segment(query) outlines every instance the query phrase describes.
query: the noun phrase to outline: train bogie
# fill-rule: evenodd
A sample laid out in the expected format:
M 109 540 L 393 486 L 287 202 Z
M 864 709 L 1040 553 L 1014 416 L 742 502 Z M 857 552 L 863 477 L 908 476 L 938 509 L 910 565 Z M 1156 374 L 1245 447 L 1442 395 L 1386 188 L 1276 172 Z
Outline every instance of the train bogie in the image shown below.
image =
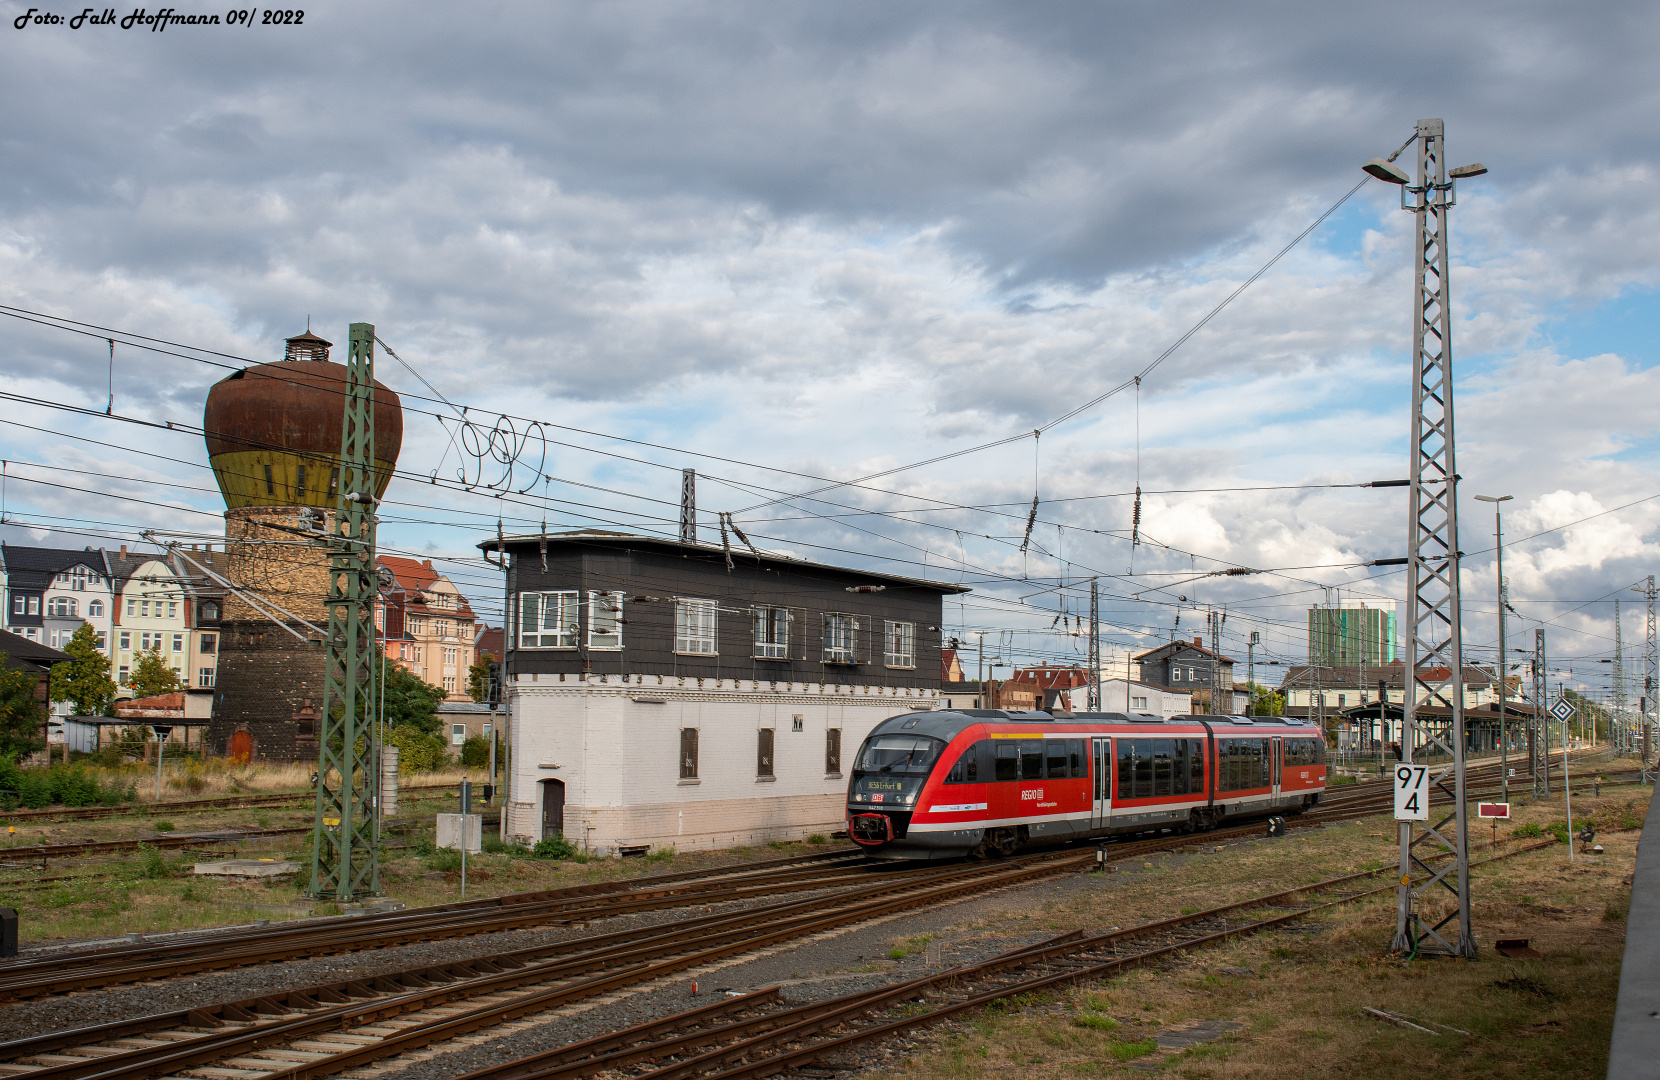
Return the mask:
M 893 860 L 1004 856 L 1023 848 L 1128 833 L 1209 828 L 1223 821 L 1301 810 L 1317 801 L 1325 784 L 1325 746 L 1316 727 L 1275 718 L 1142 716 L 967 710 L 909 714 L 882 722 L 859 750 L 849 788 L 848 835 L 872 856 Z

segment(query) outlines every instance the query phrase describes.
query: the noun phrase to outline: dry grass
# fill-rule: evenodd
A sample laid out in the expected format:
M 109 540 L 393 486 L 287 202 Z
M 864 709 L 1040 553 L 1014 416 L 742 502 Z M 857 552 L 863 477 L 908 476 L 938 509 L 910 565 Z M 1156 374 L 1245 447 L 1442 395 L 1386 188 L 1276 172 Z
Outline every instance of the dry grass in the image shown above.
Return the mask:
M 1407 964 L 1387 953 L 1394 922 L 1393 894 L 1332 909 L 1293 929 L 1229 943 L 1171 964 L 988 1013 L 924 1036 L 924 1047 L 869 1075 L 930 1080 L 1017 1072 L 1031 1077 L 1169 1074 L 1194 1079 L 1337 1077 L 1419 1080 L 1423 1077 L 1602 1077 L 1618 977 L 1637 832 L 1602 832 L 1605 855 L 1568 864 L 1566 847 L 1556 846 L 1477 868 L 1473 882 L 1474 920 L 1482 957 L 1474 963 L 1432 959 Z M 979 921 L 980 932 L 993 935 L 1051 928 L 1125 926 L 1180 910 L 1248 897 L 1394 859 L 1392 822 L 1376 820 L 1134 868 L 1123 880 L 1076 899 Z M 1610 822 L 1640 820 L 1647 797 L 1616 789 L 1600 799 L 1574 796 L 1575 815 Z M 1181 1051 L 1155 1051 L 1150 1041 L 1161 1033 L 1203 1023 L 1240 1025 L 1213 1041 Z M 1470 1034 L 1427 1035 L 1371 1019 L 1361 1005 L 1460 1028 Z M 1529 937 L 1546 959 L 1523 961 L 1500 958 L 1491 947 L 1499 937 Z M 1517 824 L 1560 820 L 1561 796 L 1551 802 L 1519 808 Z

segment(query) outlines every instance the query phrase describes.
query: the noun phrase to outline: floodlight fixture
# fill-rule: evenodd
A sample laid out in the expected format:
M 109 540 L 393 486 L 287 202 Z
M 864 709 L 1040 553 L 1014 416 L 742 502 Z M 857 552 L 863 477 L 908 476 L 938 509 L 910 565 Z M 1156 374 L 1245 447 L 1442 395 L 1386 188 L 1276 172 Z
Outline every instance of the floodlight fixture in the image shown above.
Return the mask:
M 1454 179 L 1461 179 L 1470 178 L 1486 174 L 1488 170 L 1484 164 L 1478 162 L 1468 165 L 1450 169 L 1448 175 Z
M 1384 182 L 1400 186 L 1408 185 L 1411 181 L 1410 176 L 1403 170 L 1391 162 L 1381 158 L 1373 158 L 1363 166 L 1363 171 L 1372 176 Z

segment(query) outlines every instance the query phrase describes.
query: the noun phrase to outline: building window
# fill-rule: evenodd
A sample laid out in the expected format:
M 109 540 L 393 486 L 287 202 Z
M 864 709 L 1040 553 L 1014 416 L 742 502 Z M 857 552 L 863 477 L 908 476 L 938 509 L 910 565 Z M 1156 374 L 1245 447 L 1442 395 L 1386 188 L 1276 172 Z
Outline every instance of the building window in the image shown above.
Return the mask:
M 698 775 L 699 732 L 697 728 L 682 728 L 680 734 L 680 767 L 679 775 L 681 779 L 696 779 Z
M 89 618 L 101 618 L 104 614 L 104 606 L 102 601 L 96 599 L 89 602 L 87 613 Z
M 177 602 L 170 601 L 167 605 L 167 618 L 172 619 L 177 618 Z M 159 601 L 158 603 L 158 615 L 159 613 Z
M 150 614 L 150 600 L 140 600 L 140 615 L 147 618 Z M 160 605 L 158 600 L 157 606 L 159 614 Z
M 915 623 L 887 621 L 885 625 L 885 664 L 888 668 L 915 669 Z
M 120 686 L 125 687 L 130 684 L 130 668 L 125 665 L 119 666 L 118 682 Z
M 24 595 L 18 594 L 13 596 L 13 613 L 19 615 L 25 614 L 26 610 L 26 601 Z
M 198 687 L 203 688 L 211 688 L 214 684 L 214 669 L 210 667 L 203 667 L 198 669 Z
M 858 621 L 854 616 L 841 613 L 826 613 L 823 617 L 823 663 L 856 664 L 855 644 Z
M 27 627 L 25 630 L 25 637 L 32 641 L 40 641 L 40 636 L 39 627 Z
M 184 651 L 184 643 L 185 635 L 181 633 L 173 635 L 172 642 L 172 651 L 176 653 Z
M 1171 679 L 1172 683 L 1176 683 L 1182 681 L 1182 673 L 1179 667 L 1172 667 Z
M 775 739 L 775 729 L 769 728 L 763 728 L 758 730 L 757 755 L 757 777 L 770 778 L 774 776 L 774 767 L 773 763 Z
M 451 724 L 451 739 L 452 745 L 460 746 L 464 744 L 466 740 L 466 729 L 464 724 Z
M 412 661 L 416 663 L 423 663 L 423 647 L 419 645 L 415 645 L 411 647 L 412 655 Z
M 126 601 L 126 605 L 125 614 L 130 617 L 135 616 L 136 612 L 136 600 L 129 598 Z
M 825 770 L 827 776 L 839 778 L 841 771 L 841 738 L 842 732 L 840 728 L 829 728 L 826 733 Z
M 1337 698 L 1337 703 L 1339 707 L 1344 707 L 1346 704 L 1346 694 L 1339 694 Z
M 792 718 L 792 731 L 797 733 L 804 731 L 804 717 L 800 714 L 794 714 Z
M 1143 696 L 1131 697 L 1131 708 L 1144 711 L 1147 709 L 1147 697 Z
M 588 595 L 589 617 L 588 648 L 596 650 L 617 650 L 622 648 L 621 631 L 623 596 L 621 592 L 590 591 Z
M 574 591 L 521 594 L 520 609 L 520 648 L 575 648 L 579 626 L 578 594 Z M 412 620 L 414 633 L 420 631 L 420 620 Z
M 199 641 L 199 652 L 204 655 L 216 654 L 217 634 L 201 634 Z
M 31 596 L 27 598 L 28 615 L 36 615 L 40 614 L 40 597 L 36 596 Z
M 717 655 L 717 604 L 714 600 L 692 599 L 681 599 L 676 601 L 675 612 L 675 639 L 674 650 L 677 654 L 690 655 Z
M 787 608 L 779 607 L 758 606 L 753 609 L 754 646 L 753 653 L 754 658 L 788 660 L 789 628 L 792 616 Z
M 108 647 L 108 633 L 104 631 L 96 631 L 97 648 L 101 651 L 106 651 Z
M 443 689 L 449 693 L 454 693 L 456 689 L 457 679 L 455 676 L 443 676 L 442 681 Z
M 201 618 L 205 621 L 217 621 L 219 617 L 219 607 L 217 603 L 211 602 L 204 602 L 201 607 Z
M 77 617 L 77 602 L 74 598 L 56 597 L 49 600 L 47 614 L 56 617 Z
M 443 664 L 453 667 L 456 663 L 456 656 L 457 650 L 454 648 L 443 648 Z
M 131 646 L 131 633 L 124 631 L 119 634 L 119 645 L 121 650 L 130 650 Z

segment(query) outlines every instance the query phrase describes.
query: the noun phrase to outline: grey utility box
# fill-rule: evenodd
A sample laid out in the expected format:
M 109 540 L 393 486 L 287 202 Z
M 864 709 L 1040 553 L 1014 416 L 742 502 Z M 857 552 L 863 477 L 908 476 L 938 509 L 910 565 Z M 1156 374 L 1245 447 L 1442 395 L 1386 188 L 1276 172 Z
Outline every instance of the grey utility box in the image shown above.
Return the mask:
M 435 846 L 439 848 L 463 849 L 469 852 L 477 853 L 481 851 L 482 831 L 482 814 L 438 813 L 436 817 L 436 827 Z

